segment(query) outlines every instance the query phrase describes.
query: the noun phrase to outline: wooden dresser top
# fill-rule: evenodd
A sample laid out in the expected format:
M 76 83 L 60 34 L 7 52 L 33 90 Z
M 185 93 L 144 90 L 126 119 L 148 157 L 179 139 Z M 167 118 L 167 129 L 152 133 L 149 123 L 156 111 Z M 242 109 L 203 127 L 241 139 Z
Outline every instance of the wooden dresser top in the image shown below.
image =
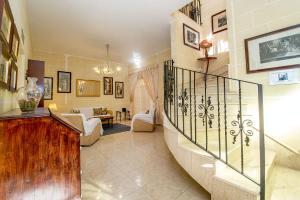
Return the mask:
M 50 113 L 48 109 L 44 108 L 38 108 L 36 111 L 27 113 L 23 113 L 19 110 L 21 109 L 15 109 L 13 110 L 0 115 L 0 120 L 17 119 L 28 118 L 45 117 L 49 117 L 50 115 Z

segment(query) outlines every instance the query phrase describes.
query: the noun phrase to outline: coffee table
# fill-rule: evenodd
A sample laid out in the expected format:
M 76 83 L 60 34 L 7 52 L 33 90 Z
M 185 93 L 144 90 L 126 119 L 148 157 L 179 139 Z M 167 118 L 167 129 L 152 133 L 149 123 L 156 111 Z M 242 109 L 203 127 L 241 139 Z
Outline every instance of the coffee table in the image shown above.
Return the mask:
M 106 121 L 107 121 L 108 125 L 109 126 L 113 127 L 113 118 L 115 117 L 111 116 L 101 116 L 99 117 L 101 121 L 101 122 Z

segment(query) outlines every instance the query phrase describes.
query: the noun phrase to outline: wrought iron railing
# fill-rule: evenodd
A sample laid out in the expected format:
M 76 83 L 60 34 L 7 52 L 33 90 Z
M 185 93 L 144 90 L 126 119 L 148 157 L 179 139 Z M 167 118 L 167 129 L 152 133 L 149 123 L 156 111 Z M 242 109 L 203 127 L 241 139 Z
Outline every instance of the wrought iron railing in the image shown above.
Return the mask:
M 178 10 L 180 11 L 200 25 L 202 25 L 201 10 L 201 4 L 200 0 L 193 0 L 193 1 L 182 8 Z
M 261 84 L 215 75 L 195 71 L 174 66 L 174 62 L 170 60 L 164 63 L 164 107 L 166 115 L 173 126 L 187 139 L 251 181 L 259 186 L 261 192 L 260 199 L 265 200 L 265 154 L 263 104 L 263 88 Z M 253 159 L 258 161 L 257 171 L 249 171 L 247 164 L 250 159 L 253 163 Z M 246 97 L 250 92 L 252 103 L 252 115 L 248 114 Z M 235 93 L 231 91 L 229 85 L 237 88 Z M 255 134 L 256 126 L 260 131 Z M 255 102 L 252 97 L 257 95 Z M 251 154 L 255 158 L 248 158 Z

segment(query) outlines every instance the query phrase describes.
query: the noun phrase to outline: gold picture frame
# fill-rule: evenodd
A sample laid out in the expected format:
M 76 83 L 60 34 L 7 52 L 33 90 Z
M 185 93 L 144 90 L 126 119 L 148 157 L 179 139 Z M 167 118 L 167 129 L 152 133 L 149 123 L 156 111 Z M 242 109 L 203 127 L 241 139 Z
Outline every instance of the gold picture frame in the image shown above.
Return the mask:
M 17 90 L 18 73 L 18 69 L 17 65 L 13 62 L 11 62 L 9 73 L 10 74 L 9 77 L 10 75 L 9 80 L 9 90 L 12 92 L 16 92 Z
M 10 84 L 9 83 L 10 73 L 9 75 L 10 65 L 10 61 L 9 56 L 4 52 L 6 51 L 2 51 L 2 53 L 0 55 L 0 87 L 5 89 L 9 89 Z
M 2 16 L 1 18 L 0 35 L 2 40 L 8 49 L 9 47 L 10 49 L 11 40 L 11 36 L 13 28 L 13 19 L 11 11 L 9 4 L 7 0 L 4 1 Z
M 100 97 L 100 81 L 95 80 L 91 80 L 77 79 L 76 82 L 76 96 L 79 97 Z
M 11 54 L 14 60 L 17 61 L 17 60 L 19 53 L 20 38 L 18 32 L 17 33 L 17 28 L 15 24 L 13 26 L 12 38 L 11 47 Z

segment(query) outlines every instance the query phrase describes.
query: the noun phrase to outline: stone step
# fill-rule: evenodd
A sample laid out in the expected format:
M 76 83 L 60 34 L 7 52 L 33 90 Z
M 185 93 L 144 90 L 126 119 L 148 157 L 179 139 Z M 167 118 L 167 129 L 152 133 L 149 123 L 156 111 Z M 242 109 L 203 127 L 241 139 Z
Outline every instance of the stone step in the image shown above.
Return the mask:
M 293 200 L 300 199 L 300 189 L 299 185 L 300 175 L 300 171 L 298 170 L 288 168 L 276 165 L 273 168 L 271 175 L 266 185 L 266 200 Z

